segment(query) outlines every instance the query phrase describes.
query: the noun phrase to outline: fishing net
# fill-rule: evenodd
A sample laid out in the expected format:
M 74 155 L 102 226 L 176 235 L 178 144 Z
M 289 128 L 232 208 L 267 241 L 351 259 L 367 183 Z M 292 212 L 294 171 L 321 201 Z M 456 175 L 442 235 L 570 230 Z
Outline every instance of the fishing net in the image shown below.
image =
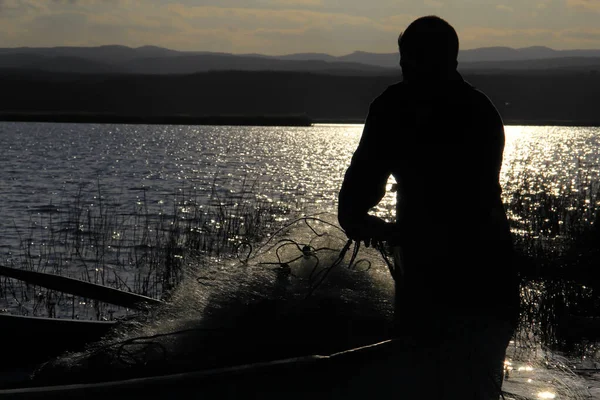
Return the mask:
M 235 255 L 226 259 L 204 260 L 202 269 L 188 267 L 183 281 L 165 305 L 145 315 L 121 322 L 111 334 L 82 352 L 66 354 L 42 366 L 33 377 L 36 382 L 49 384 L 83 382 L 94 382 L 204 369 L 311 354 L 328 354 L 389 339 L 393 319 L 394 283 L 391 277 L 389 257 L 382 249 L 360 247 L 347 239 L 331 214 L 319 214 L 300 218 L 285 226 L 260 244 L 242 243 Z M 549 350 L 541 342 L 536 327 L 523 322 L 508 348 L 502 387 L 504 399 L 589 399 L 595 393 L 591 378 L 576 372 L 596 368 Z

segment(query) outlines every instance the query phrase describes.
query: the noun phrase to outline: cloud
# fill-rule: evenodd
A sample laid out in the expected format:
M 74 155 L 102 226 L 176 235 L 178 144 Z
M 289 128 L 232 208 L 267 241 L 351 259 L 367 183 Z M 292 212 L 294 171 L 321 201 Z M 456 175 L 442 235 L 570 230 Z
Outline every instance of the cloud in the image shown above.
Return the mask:
M 424 3 L 426 5 L 429 7 L 434 8 L 442 8 L 444 5 L 444 3 L 438 0 L 425 0 Z
M 600 0 L 567 0 L 566 3 L 567 7 L 572 8 L 583 11 L 589 11 L 600 12 Z
M 0 3 L 0 11 L 5 12 L 9 12 L 11 16 L 16 16 L 40 13 L 44 13 L 48 12 L 48 5 L 46 2 L 42 2 L 34 0 L 2 0 Z
M 467 27 L 457 30 L 461 43 L 461 48 L 467 49 L 471 48 L 491 46 L 505 46 L 522 47 L 538 45 L 544 41 L 547 41 L 557 33 L 549 29 L 533 28 L 519 29 L 501 28 L 479 27 Z
M 568 29 L 558 32 L 558 36 L 565 39 L 570 41 L 574 41 L 578 43 L 585 42 L 590 42 L 600 44 L 600 28 L 592 28 L 588 29 L 580 28 L 574 29 Z
M 473 38 L 483 36 L 490 38 L 504 38 L 516 36 L 537 37 L 552 34 L 552 30 L 548 29 L 531 28 L 525 29 L 495 28 L 483 27 L 469 27 L 460 30 L 459 34 L 464 38 Z
M 208 6 L 187 7 L 180 4 L 172 4 L 165 7 L 168 12 L 175 16 L 192 21 L 201 21 L 213 24 L 217 23 L 227 25 L 243 24 L 249 26 L 253 26 L 258 29 L 266 26 L 273 27 L 313 27 L 317 26 L 326 27 L 337 25 L 369 25 L 375 21 L 367 17 L 345 14 L 292 9 L 271 9 L 249 8 L 231 8 Z
M 378 20 L 384 30 L 391 30 L 399 33 L 407 27 L 411 23 L 419 17 L 418 15 L 406 14 L 398 14 L 394 15 L 386 16 Z
M 271 5 L 290 6 L 295 7 L 300 6 L 321 7 L 324 5 L 322 0 L 267 0 L 264 4 Z
M 543 45 L 557 49 L 570 48 L 600 48 L 600 28 L 574 28 L 556 29 L 536 28 L 520 29 L 477 27 L 470 27 L 458 30 L 462 48 L 471 48 L 493 46 L 525 47 L 530 46 Z
M 418 17 L 431 12 L 431 7 L 443 7 L 444 17 L 455 22 L 461 41 L 461 47 L 504 46 L 522 47 L 534 45 L 544 45 L 556 48 L 600 47 L 595 38 L 595 27 L 593 12 L 572 13 L 572 18 L 567 19 L 560 17 L 558 0 L 534 0 L 523 10 L 515 0 L 504 0 L 499 4 L 486 0 L 466 14 L 458 1 L 451 5 L 442 0 L 428 0 L 416 2 L 393 0 L 374 0 L 358 3 L 351 0 L 183 0 L 0 0 L 0 47 L 119 44 L 137 46 L 149 44 L 183 50 L 197 50 L 248 53 L 283 54 L 318 51 L 333 54 L 345 54 L 357 50 L 376 52 L 395 52 L 397 35 Z M 600 8 L 600 0 L 560 0 L 560 10 L 564 11 L 567 4 L 572 9 L 586 7 L 590 10 Z M 528 13 L 534 9 L 544 14 L 545 18 L 533 19 Z M 504 18 L 506 12 L 512 12 L 510 19 Z M 474 21 L 483 26 L 473 26 Z
M 510 12 L 514 12 L 514 9 L 512 7 L 502 4 L 500 4 L 496 6 L 496 9 L 501 11 Z
M 69 6 L 94 6 L 105 5 L 112 6 L 121 6 L 142 5 L 142 1 L 141 3 L 140 0 L 51 0 L 52 3 L 60 5 Z
M 0 46 L 10 47 L 23 46 L 39 47 L 48 46 L 83 46 L 112 44 L 141 45 L 155 42 L 150 36 L 159 36 L 171 30 L 167 19 L 155 21 L 152 16 L 137 12 L 138 1 L 134 0 L 56 0 L 46 1 L 24 0 L 3 0 L 3 5 L 11 4 L 11 15 L 6 19 L 4 14 L 0 14 Z M 141 36 L 145 36 L 145 40 L 152 39 L 148 42 L 140 43 L 135 40 Z
M 540 2 L 539 1 L 536 5 L 536 7 L 538 10 L 542 10 L 547 9 L 549 4 L 550 0 L 544 0 Z

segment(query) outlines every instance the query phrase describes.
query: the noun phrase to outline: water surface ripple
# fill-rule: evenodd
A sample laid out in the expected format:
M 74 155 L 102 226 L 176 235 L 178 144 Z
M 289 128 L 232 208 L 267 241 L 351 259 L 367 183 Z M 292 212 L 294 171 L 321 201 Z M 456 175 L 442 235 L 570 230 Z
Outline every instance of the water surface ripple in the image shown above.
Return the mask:
M 93 207 L 103 201 L 133 211 L 144 198 L 153 213 L 169 207 L 174 195 L 186 190 L 193 192 L 195 201 L 201 202 L 212 188 L 227 194 L 251 190 L 259 199 L 278 201 L 285 199 L 303 203 L 315 210 L 330 211 L 335 209 L 337 195 L 343 175 L 362 132 L 362 125 L 318 125 L 311 127 L 259 127 L 181 126 L 23 123 L 0 123 L 0 147 L 3 153 L 0 162 L 0 248 L 6 254 L 19 248 L 19 235 L 39 214 L 62 211 L 75 205 Z M 594 185 L 598 178 L 600 128 L 507 126 L 506 131 L 506 148 L 501 179 L 507 196 L 514 190 L 549 191 L 556 195 L 580 185 Z M 378 209 L 382 213 L 387 213 L 394 201 L 393 194 L 388 194 Z

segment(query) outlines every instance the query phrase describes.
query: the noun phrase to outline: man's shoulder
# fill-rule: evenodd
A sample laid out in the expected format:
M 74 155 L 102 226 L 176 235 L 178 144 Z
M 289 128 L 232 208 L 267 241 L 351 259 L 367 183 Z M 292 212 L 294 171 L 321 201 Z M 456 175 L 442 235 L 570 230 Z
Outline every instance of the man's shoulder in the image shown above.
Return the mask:
M 487 121 L 493 121 L 498 124 L 504 124 L 498 110 L 492 100 L 481 90 L 467 83 L 470 88 L 468 91 L 468 103 L 476 116 Z
M 414 102 L 415 96 L 418 96 L 407 82 L 400 81 L 389 86 L 371 102 L 371 109 L 384 109 L 391 106 L 395 108 L 404 105 L 409 105 Z M 468 82 L 462 80 L 454 85 L 448 93 L 450 97 L 453 97 L 458 104 L 467 104 L 471 107 L 487 109 L 490 108 L 495 108 L 489 97 L 482 91 Z
M 396 103 L 404 98 L 404 94 L 406 93 L 406 85 L 401 81 L 387 87 L 387 88 L 372 101 L 371 106 L 372 108 L 383 107 L 388 104 L 392 103 Z
M 389 86 L 379 95 L 375 99 L 373 102 L 383 102 L 391 100 L 395 100 L 396 101 L 403 98 L 409 97 L 415 94 L 411 93 L 410 86 L 406 82 L 400 81 Z M 466 96 L 481 101 L 488 101 L 489 99 L 486 94 L 473 85 L 466 81 L 456 82 L 456 86 L 451 91 L 458 95 Z
M 391 97 L 395 97 L 400 96 L 404 93 L 406 92 L 406 86 L 405 82 L 401 81 L 388 86 L 377 98 L 381 98 L 385 99 Z
M 465 94 L 470 97 L 473 101 L 478 102 L 482 104 L 488 103 L 491 104 L 491 101 L 489 97 L 481 90 L 474 86 L 468 82 L 464 81 L 465 87 Z

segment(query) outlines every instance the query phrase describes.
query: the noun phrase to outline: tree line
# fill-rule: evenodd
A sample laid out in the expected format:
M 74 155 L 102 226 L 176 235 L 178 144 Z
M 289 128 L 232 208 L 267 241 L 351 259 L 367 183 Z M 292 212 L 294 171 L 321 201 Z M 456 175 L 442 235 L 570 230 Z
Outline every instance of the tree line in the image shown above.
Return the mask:
M 307 116 L 314 121 L 362 121 L 366 116 L 370 102 L 389 85 L 401 80 L 400 74 L 376 76 L 348 76 L 318 73 L 261 71 L 257 72 L 223 71 L 183 75 L 85 75 L 46 73 L 31 71 L 1 71 L 0 76 L 0 116 L 41 114 L 50 115 L 97 114 L 143 118 L 158 117 L 272 116 L 297 115 Z M 480 73 L 470 72 L 463 74 L 466 80 L 486 93 L 497 106 L 505 122 L 538 123 L 550 122 L 580 125 L 600 125 L 600 116 L 597 111 L 600 105 L 600 74 L 589 72 L 565 72 L 559 70 L 545 73 L 517 72 Z

